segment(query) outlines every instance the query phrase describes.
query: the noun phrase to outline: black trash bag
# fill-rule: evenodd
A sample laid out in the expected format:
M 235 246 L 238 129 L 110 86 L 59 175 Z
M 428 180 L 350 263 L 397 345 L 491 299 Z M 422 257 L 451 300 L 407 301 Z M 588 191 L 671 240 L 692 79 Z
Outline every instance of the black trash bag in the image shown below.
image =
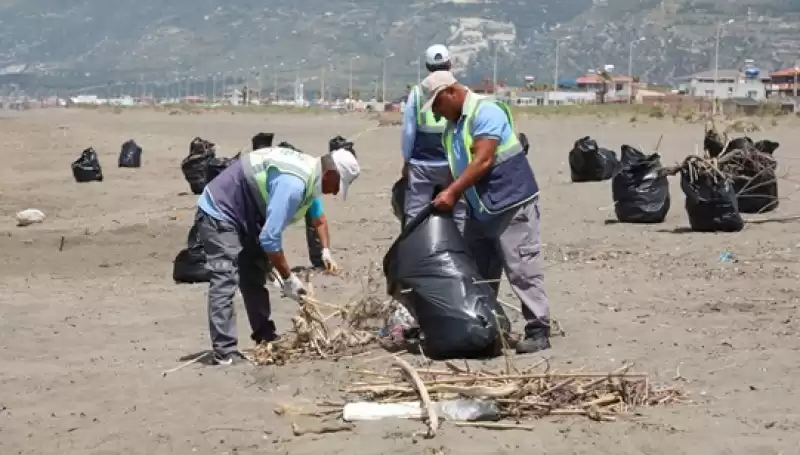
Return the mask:
M 717 174 L 715 182 L 714 177 L 704 173 L 696 173 L 696 178 L 693 182 L 688 169 L 684 168 L 681 171 L 681 188 L 686 197 L 685 206 L 691 229 L 698 232 L 737 232 L 742 230 L 744 226 L 744 221 L 740 214 L 735 190 L 730 180 L 720 178 Z
M 383 268 L 388 293 L 404 305 L 416 319 L 422 332 L 422 347 L 428 357 L 436 359 L 459 358 L 478 358 L 500 355 L 501 334 L 510 332 L 510 324 L 490 285 L 482 282 L 475 262 L 451 214 L 435 212 L 430 206 L 410 222 L 384 257 Z
M 186 180 L 189 184 L 192 192 L 197 195 L 201 194 L 206 184 L 206 176 L 207 162 L 211 159 L 215 157 L 215 144 L 198 137 L 191 140 L 189 155 L 181 162 L 181 169 Z
M 301 150 L 289 143 L 285 141 L 283 141 L 278 144 L 278 147 L 286 148 L 298 151 L 302 151 Z
M 266 133 L 260 132 L 251 138 L 252 150 L 258 150 L 264 148 L 271 147 L 273 142 L 274 137 L 274 133 Z
M 737 196 L 738 205 L 740 213 L 766 213 L 774 210 L 779 206 L 778 191 L 777 162 L 772 155 L 777 148 L 779 144 L 775 142 L 764 140 L 751 145 L 744 145 L 744 149 L 738 149 L 729 154 L 725 154 L 719 162 L 719 167 L 722 172 L 732 176 L 732 183 Z
M 329 140 L 329 153 L 339 149 L 344 149 L 350 151 L 356 158 L 357 156 L 356 152 L 354 149 L 354 144 L 343 137 L 339 135 Z
M 723 151 L 725 146 L 722 140 L 715 130 L 706 130 L 704 138 L 704 149 L 708 154 L 711 158 L 715 158 L 719 156 Z
M 574 182 L 581 182 L 602 181 L 610 179 L 618 171 L 620 164 L 614 152 L 610 150 L 598 147 L 597 142 L 587 136 L 576 141 L 573 148 L 569 154 L 569 162 L 571 173 L 571 180 Z
M 391 191 L 391 202 L 393 214 L 401 223 L 401 225 L 404 224 L 405 213 L 404 209 L 405 205 L 405 198 L 408 182 L 406 177 L 402 177 L 393 184 Z
M 744 150 L 754 146 L 754 143 L 751 138 L 746 136 L 742 136 L 744 137 L 735 138 L 729 141 L 728 145 L 725 148 L 725 153 L 735 150 Z
M 205 174 L 206 184 L 209 183 L 232 163 L 235 159 L 231 158 L 217 157 L 213 157 L 206 162 L 206 167 Z
M 518 139 L 523 149 L 525 154 L 527 155 L 529 151 L 530 145 L 529 141 L 527 137 L 524 133 L 518 133 Z
M 766 140 L 761 140 L 754 143 L 754 148 L 760 152 L 770 155 L 773 155 L 775 150 L 781 145 L 777 142 Z
M 207 282 L 210 280 L 210 273 L 206 267 L 206 258 L 203 246 L 200 240 L 197 226 L 195 223 L 190 230 L 187 241 L 187 248 L 181 250 L 176 257 L 174 261 L 173 274 L 173 280 L 177 283 L 187 283 L 189 284 Z
M 621 170 L 612 178 L 612 195 L 615 205 L 615 211 L 618 221 L 626 223 L 660 223 L 664 221 L 670 208 L 669 182 L 666 175 L 659 175 L 662 168 L 659 154 L 655 153 L 649 156 L 634 148 L 624 144 L 621 148 Z
M 74 178 L 79 183 L 95 181 L 102 182 L 103 178 L 102 169 L 97 154 L 94 149 L 90 147 L 84 150 L 79 158 L 73 162 L 71 166 Z
M 118 162 L 118 167 L 135 168 L 141 167 L 141 162 L 142 148 L 132 139 L 122 144 Z

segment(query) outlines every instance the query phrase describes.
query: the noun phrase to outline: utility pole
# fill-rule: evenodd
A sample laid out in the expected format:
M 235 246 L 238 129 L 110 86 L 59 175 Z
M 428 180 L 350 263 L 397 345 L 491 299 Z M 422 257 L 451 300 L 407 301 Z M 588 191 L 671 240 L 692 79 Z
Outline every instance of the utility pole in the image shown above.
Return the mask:
M 496 96 L 497 84 L 497 80 L 498 58 L 498 49 L 496 41 L 494 44 L 493 67 L 493 80 L 492 78 L 493 84 L 492 93 Z
M 321 85 L 320 96 L 320 100 L 324 105 L 325 95 L 325 66 L 323 65 L 321 72 Z
M 796 98 L 798 95 L 798 70 L 799 62 L 797 59 L 795 62 L 793 74 L 794 78 L 793 85 L 793 96 Z
M 720 23 L 717 24 L 716 34 L 715 49 L 715 60 L 714 79 L 714 83 L 712 105 L 712 115 L 717 115 L 717 96 L 716 92 L 719 85 L 719 53 L 720 41 L 722 30 L 724 25 L 733 23 L 735 19 L 729 19 L 726 24 Z
M 560 49 L 560 45 L 561 41 L 567 40 L 571 38 L 571 36 L 567 36 L 556 40 L 555 58 L 554 79 L 553 92 L 558 91 L 559 62 Z
M 633 101 L 633 73 L 632 69 L 633 59 L 633 51 L 634 45 L 645 40 L 644 36 L 638 39 L 630 42 L 629 45 L 628 75 L 629 80 L 628 89 L 628 102 L 630 105 Z

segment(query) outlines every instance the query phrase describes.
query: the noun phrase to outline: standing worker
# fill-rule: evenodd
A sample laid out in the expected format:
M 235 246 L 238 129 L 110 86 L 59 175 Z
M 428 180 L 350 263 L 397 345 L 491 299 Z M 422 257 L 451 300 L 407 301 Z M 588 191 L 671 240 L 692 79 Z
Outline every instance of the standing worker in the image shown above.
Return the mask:
M 318 158 L 285 147 L 268 147 L 245 153 L 207 185 L 198 202 L 197 220 L 210 274 L 210 285 L 208 295 L 208 312 L 214 364 L 228 365 L 244 359 L 237 347 L 238 340 L 233 299 L 237 286 L 241 293 L 252 330 L 252 339 L 257 343 L 277 340 L 275 324 L 272 320 L 269 294 L 264 285 L 272 267 L 277 271 L 285 295 L 300 302 L 306 291 L 302 282 L 290 269 L 282 248 L 282 233 L 289 224 L 304 218 L 308 210 L 312 214 L 324 251 L 330 251 L 328 230 L 318 198 L 321 194 L 347 194 L 348 188 L 360 173 L 360 167 L 354 155 L 346 150 L 338 150 Z M 330 270 L 337 267 L 329 253 L 322 258 Z
M 522 308 L 526 321 L 524 339 L 519 341 L 515 350 L 520 353 L 531 353 L 550 348 L 549 303 L 544 289 L 540 250 L 538 186 L 524 149 L 515 133 L 511 112 L 505 104 L 480 97 L 458 82 L 450 71 L 435 71 L 420 84 L 427 97 L 422 112 L 430 110 L 449 121 L 443 140 L 454 182 L 437 195 L 433 203 L 438 210 L 452 210 L 464 194 L 470 207 L 470 217 L 465 228 L 465 238 L 484 278 L 492 280 L 495 293 L 499 291 L 499 281 L 504 269 L 513 290 L 522 303 Z
M 408 96 L 404 114 L 402 133 L 402 148 L 404 163 L 402 174 L 407 178 L 404 212 L 404 225 L 414 218 L 420 211 L 430 204 L 434 197 L 436 189 L 442 189 L 448 186 L 452 179 L 448 164 L 446 153 L 442 144 L 442 135 L 447 124 L 446 118 L 438 118 L 431 112 L 423 112 L 420 108 L 424 98 L 418 85 L 413 87 Z M 444 45 L 437 44 L 430 47 L 425 51 L 426 67 L 430 73 L 437 71 L 448 71 L 452 68 L 448 50 Z M 459 200 L 453 210 L 454 218 L 459 228 L 463 232 L 466 215 L 466 204 Z

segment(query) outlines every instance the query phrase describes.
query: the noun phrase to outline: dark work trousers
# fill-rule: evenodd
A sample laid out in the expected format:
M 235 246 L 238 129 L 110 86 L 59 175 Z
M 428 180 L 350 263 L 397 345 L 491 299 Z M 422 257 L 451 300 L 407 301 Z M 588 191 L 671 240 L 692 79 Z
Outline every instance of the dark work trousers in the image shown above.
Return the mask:
M 222 357 L 236 351 L 238 339 L 236 324 L 236 316 L 233 300 L 237 287 L 240 291 L 252 330 L 252 339 L 257 343 L 274 340 L 276 327 L 270 317 L 271 310 L 269 294 L 264 285 L 271 266 L 265 253 L 256 241 L 241 238 L 234 225 L 209 216 L 199 209 L 196 218 L 200 238 L 205 251 L 210 278 L 208 297 L 208 313 L 210 334 L 213 350 Z
M 324 263 L 322 257 L 322 244 L 315 227 L 309 212 L 307 211 L 305 216 L 306 232 L 306 236 L 308 249 L 309 259 L 313 267 L 320 268 L 324 268 Z

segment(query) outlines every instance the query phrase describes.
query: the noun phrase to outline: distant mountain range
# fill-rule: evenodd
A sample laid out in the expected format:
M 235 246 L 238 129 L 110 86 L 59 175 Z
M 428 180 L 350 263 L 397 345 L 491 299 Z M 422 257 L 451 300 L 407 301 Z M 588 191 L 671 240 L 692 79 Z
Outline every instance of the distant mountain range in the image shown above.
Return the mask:
M 356 86 L 366 89 L 382 84 L 382 64 L 387 54 L 387 85 L 394 89 L 417 80 L 417 59 L 429 43 L 449 44 L 463 77 L 472 81 L 491 76 L 496 54 L 499 78 L 518 85 L 527 74 L 546 84 L 553 82 L 556 40 L 560 38 L 559 75 L 576 75 L 612 63 L 616 72 L 627 74 L 631 48 L 634 74 L 651 81 L 668 81 L 675 77 L 713 68 L 717 24 L 735 21 L 722 27 L 719 61 L 721 68 L 737 67 L 750 57 L 765 71 L 793 65 L 800 53 L 800 0 L 461 0 L 400 2 L 385 0 L 143 0 L 0 0 L 0 66 L 28 65 L 25 71 L 44 85 L 86 86 L 114 81 L 170 81 L 187 76 L 199 81 L 213 73 L 262 73 L 263 84 L 274 84 L 276 70 L 280 86 L 296 77 L 307 80 L 306 86 L 321 83 L 323 65 L 328 67 L 325 77 L 328 89 L 348 87 L 351 61 Z

